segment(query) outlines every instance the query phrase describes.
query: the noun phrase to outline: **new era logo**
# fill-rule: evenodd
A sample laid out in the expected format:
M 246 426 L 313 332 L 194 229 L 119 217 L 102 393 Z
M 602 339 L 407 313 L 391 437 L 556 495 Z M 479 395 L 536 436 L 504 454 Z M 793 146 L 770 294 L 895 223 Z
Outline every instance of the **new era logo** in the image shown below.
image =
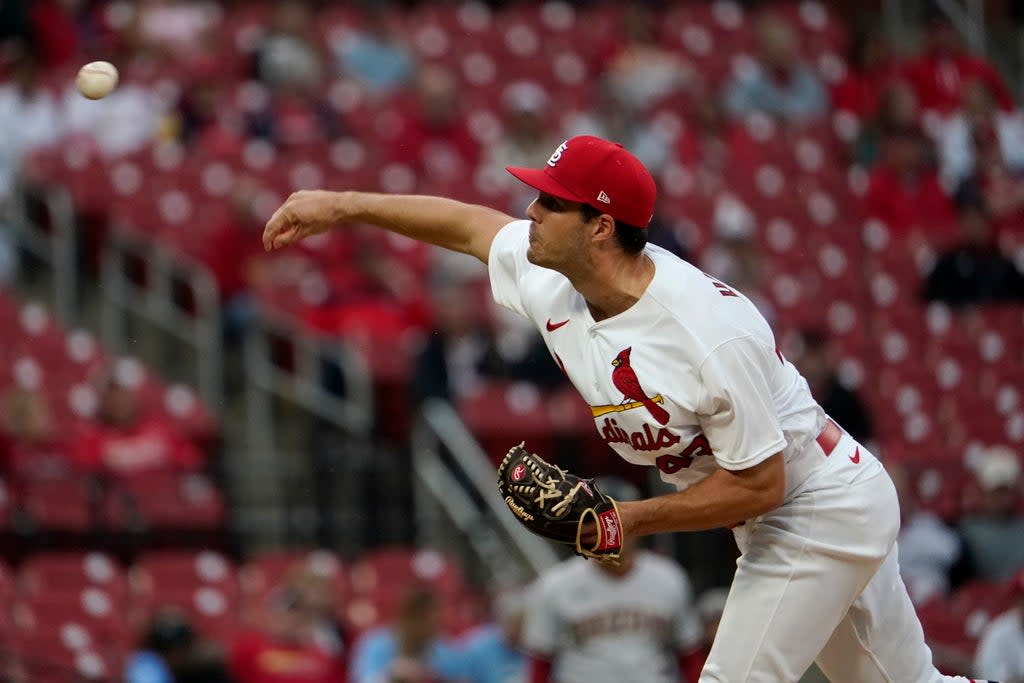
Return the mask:
M 609 196 L 603 191 L 600 191 L 597 198 L 598 201 L 606 204 L 610 204 L 611 200 Z

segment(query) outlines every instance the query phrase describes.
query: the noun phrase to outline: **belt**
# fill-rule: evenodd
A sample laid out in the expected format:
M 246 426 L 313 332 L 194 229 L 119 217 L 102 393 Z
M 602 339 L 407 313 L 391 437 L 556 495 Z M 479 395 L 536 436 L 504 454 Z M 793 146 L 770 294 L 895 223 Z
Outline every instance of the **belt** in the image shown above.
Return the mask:
M 843 432 L 835 422 L 831 418 L 827 418 L 823 429 L 816 438 L 816 442 L 822 450 L 826 457 L 830 455 L 837 445 L 843 436 Z

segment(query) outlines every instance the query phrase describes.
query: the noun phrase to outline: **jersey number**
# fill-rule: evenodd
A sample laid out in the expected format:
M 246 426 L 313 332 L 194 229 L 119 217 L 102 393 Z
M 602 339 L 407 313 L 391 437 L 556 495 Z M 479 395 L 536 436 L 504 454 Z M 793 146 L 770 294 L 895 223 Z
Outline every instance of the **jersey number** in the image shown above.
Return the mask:
M 666 474 L 672 474 L 691 466 L 695 457 L 712 454 L 709 442 L 703 434 L 698 434 L 680 454 L 667 454 L 659 456 L 655 462 L 659 470 Z

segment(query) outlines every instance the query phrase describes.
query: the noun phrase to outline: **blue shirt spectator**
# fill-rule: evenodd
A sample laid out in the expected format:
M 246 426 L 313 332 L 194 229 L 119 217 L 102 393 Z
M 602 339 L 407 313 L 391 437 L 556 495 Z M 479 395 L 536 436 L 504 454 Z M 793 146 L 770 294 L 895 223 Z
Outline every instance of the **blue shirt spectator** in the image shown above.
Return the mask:
M 465 662 L 461 653 L 441 636 L 438 622 L 439 612 L 436 596 L 428 587 L 413 587 L 402 598 L 392 626 L 369 631 L 356 642 L 350 666 L 349 683 L 461 683 L 465 678 Z
M 382 628 L 366 633 L 356 644 L 350 671 L 351 683 L 390 683 L 389 675 L 393 665 L 401 656 L 398 639 L 391 628 Z M 455 647 L 441 640 L 435 640 L 426 646 L 419 659 L 429 672 L 443 681 L 455 681 L 465 677 L 465 666 L 463 658 Z
M 358 79 L 373 92 L 388 92 L 407 84 L 413 75 L 413 63 L 408 50 L 402 40 L 389 22 L 387 11 L 384 7 L 371 6 L 368 11 L 367 26 L 364 31 L 350 31 L 342 34 L 331 47 L 341 71 Z
M 124 677 L 125 683 L 174 683 L 174 677 L 162 657 L 151 651 L 139 651 L 130 655 L 125 664 Z
M 502 629 L 497 625 L 485 625 L 471 632 L 466 638 L 463 652 L 465 660 L 466 673 L 469 683 L 517 683 L 522 680 L 525 668 L 525 658 L 521 653 L 509 645 Z
M 777 17 L 768 15 L 757 26 L 758 58 L 756 63 L 740 71 L 726 91 L 725 105 L 731 115 L 739 117 L 758 112 L 786 121 L 799 122 L 813 121 L 824 115 L 828 106 L 828 98 L 825 86 L 816 73 L 800 60 L 797 50 L 797 38 L 791 26 Z

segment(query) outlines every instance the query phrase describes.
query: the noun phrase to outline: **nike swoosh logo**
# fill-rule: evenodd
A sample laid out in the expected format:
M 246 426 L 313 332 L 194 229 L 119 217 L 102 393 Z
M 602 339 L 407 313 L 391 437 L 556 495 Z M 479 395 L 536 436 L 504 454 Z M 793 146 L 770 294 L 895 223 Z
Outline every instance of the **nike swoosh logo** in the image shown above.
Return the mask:
M 849 456 L 852 463 L 855 464 L 859 464 L 860 460 L 859 447 L 857 447 L 853 455 Z
M 556 323 L 552 323 L 549 317 L 546 323 L 546 328 L 549 332 L 554 331 L 565 325 L 569 322 L 569 319 Z

